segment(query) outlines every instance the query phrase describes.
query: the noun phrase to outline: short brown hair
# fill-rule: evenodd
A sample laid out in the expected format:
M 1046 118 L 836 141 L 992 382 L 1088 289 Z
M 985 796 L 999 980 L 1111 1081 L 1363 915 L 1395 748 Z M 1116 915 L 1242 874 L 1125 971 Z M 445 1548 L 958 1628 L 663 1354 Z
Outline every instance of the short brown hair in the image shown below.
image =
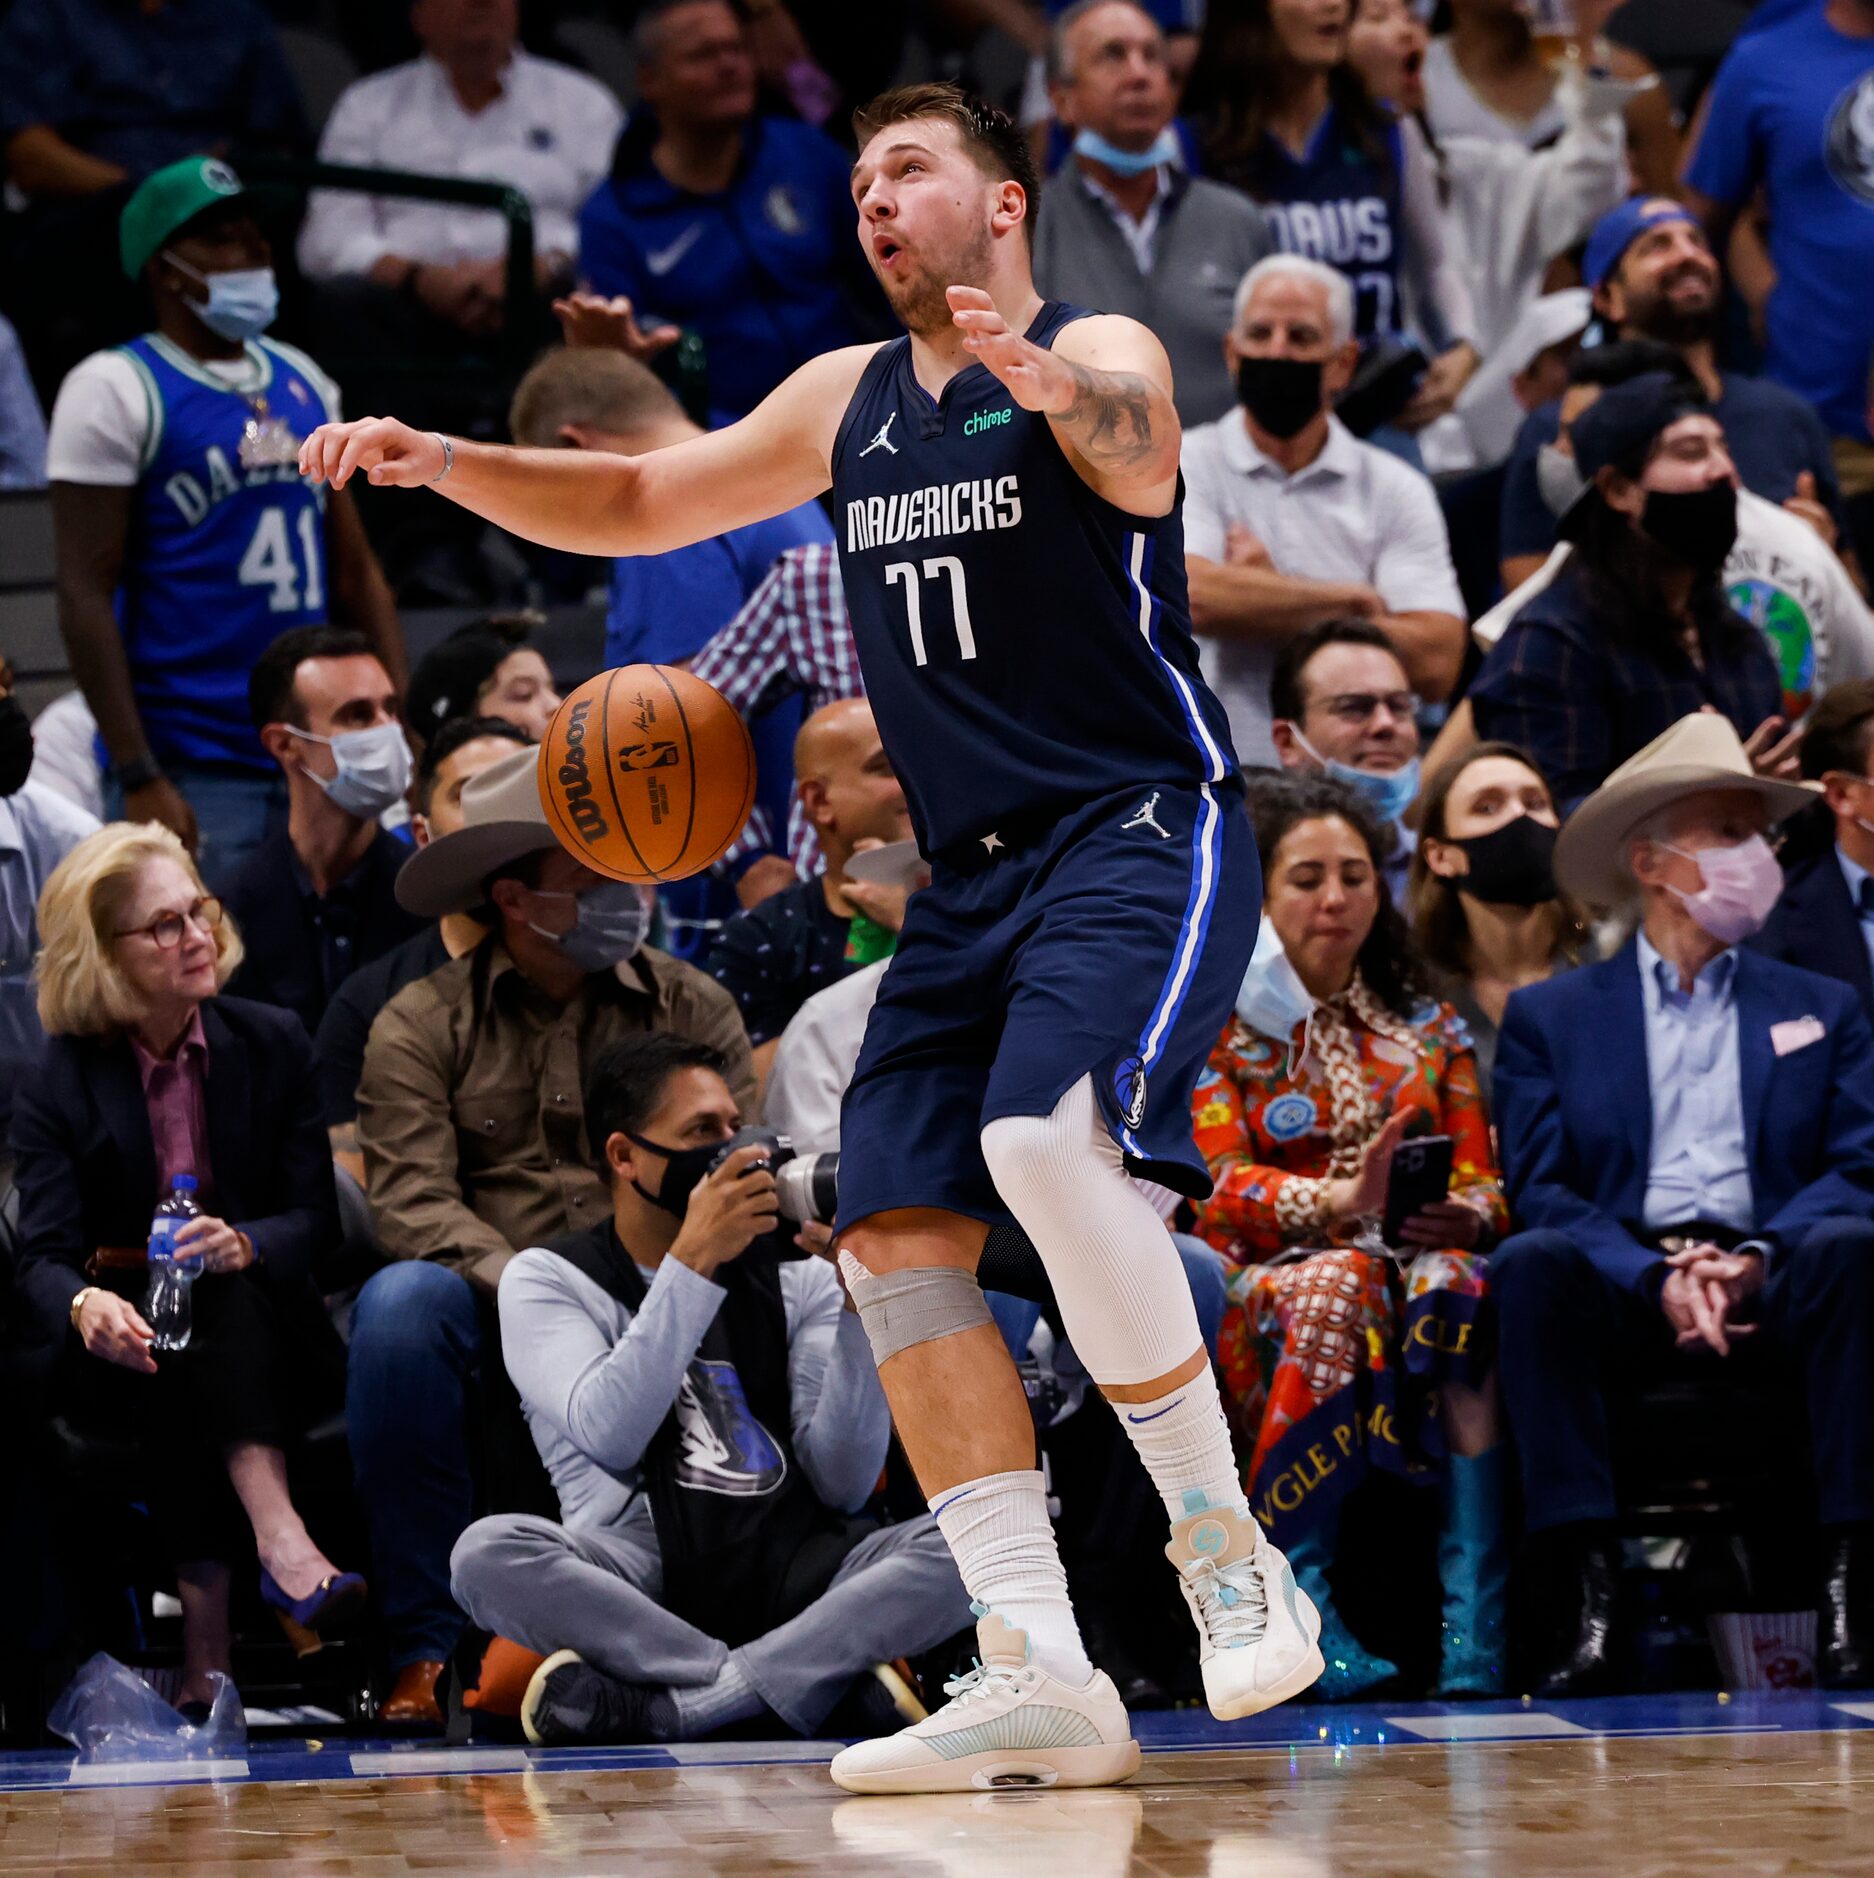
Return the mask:
M 537 447 L 557 447 L 565 426 L 589 427 L 625 436 L 682 410 L 676 398 L 649 367 L 615 350 L 596 348 L 558 348 L 543 355 L 526 374 L 514 392 L 509 415 L 510 433 L 515 443 Z
M 983 173 L 992 181 L 1012 180 L 1022 188 L 1028 207 L 1023 231 L 1031 249 L 1039 205 L 1040 181 L 1030 146 L 1020 128 L 1006 113 L 949 82 L 929 82 L 894 87 L 853 112 L 852 128 L 860 150 L 882 130 L 894 124 L 928 118 L 943 119 L 955 127 L 964 146 Z
M 1855 679 L 1834 684 L 1818 700 L 1805 723 L 1800 755 L 1801 773 L 1807 780 L 1819 780 L 1833 770 L 1866 776 L 1871 755 L 1870 735 L 1874 730 L 1874 679 Z

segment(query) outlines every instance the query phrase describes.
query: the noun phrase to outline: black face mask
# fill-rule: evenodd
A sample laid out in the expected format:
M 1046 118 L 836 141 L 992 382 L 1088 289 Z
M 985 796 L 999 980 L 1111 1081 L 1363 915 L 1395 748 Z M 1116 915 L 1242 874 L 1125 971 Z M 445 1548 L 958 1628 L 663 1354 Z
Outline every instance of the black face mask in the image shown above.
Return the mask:
M 1552 863 L 1558 830 L 1525 813 L 1481 836 L 1452 840 L 1450 844 L 1466 854 L 1470 871 L 1453 882 L 1461 890 L 1488 904 L 1531 907 L 1556 896 Z
M 1240 403 L 1257 425 L 1268 434 L 1284 441 L 1294 436 L 1321 412 L 1323 362 L 1284 358 L 1243 357 L 1237 365 L 1237 394 Z
M 1737 539 L 1736 492 L 1732 484 L 1719 482 L 1697 491 L 1671 493 L 1648 491 L 1639 523 L 1644 534 L 1699 574 L 1716 574 Z
M 17 793 L 26 783 L 33 762 L 34 746 L 30 722 L 21 704 L 10 695 L 0 700 L 0 797 L 9 797 Z
M 628 1139 L 638 1146 L 663 1157 L 666 1165 L 659 1191 L 653 1194 L 634 1178 L 631 1184 L 644 1200 L 681 1219 L 685 1215 L 689 1198 L 725 1150 L 725 1143 L 715 1142 L 688 1148 L 672 1148 L 626 1130 Z

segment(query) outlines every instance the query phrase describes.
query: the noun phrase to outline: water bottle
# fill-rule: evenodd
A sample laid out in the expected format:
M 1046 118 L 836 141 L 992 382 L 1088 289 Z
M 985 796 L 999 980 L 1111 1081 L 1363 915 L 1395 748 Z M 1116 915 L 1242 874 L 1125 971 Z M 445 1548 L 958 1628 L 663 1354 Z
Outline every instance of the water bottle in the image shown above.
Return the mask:
M 154 1348 L 159 1351 L 179 1351 L 188 1345 L 192 1327 L 191 1287 L 204 1268 L 202 1256 L 176 1250 L 176 1236 L 190 1219 L 202 1217 L 202 1210 L 194 1197 L 198 1181 L 191 1175 L 176 1175 L 170 1193 L 155 1208 L 148 1244 L 150 1280 L 143 1313 L 154 1334 Z

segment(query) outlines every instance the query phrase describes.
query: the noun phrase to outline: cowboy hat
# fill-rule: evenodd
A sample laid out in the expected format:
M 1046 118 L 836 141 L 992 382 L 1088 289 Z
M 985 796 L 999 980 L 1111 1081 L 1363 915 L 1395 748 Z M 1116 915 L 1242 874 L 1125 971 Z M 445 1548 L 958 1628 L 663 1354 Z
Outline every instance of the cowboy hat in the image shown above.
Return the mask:
M 1755 775 L 1734 725 L 1717 712 L 1697 712 L 1681 719 L 1612 772 L 1575 810 L 1561 829 L 1554 856 L 1554 873 L 1561 892 L 1595 908 L 1611 907 L 1630 895 L 1636 886 L 1628 869 L 1628 844 L 1635 831 L 1653 815 L 1686 797 L 1714 790 L 1747 790 L 1762 798 L 1772 821 L 1781 821 L 1814 802 L 1821 785 L 1783 782 Z
M 491 873 L 524 855 L 560 846 L 541 805 L 538 780 L 539 748 L 531 746 L 513 752 L 471 778 L 463 788 L 461 802 L 465 820 L 463 828 L 434 839 L 403 864 L 395 883 L 396 900 L 407 911 L 427 918 L 471 910 L 484 902 L 484 883 Z

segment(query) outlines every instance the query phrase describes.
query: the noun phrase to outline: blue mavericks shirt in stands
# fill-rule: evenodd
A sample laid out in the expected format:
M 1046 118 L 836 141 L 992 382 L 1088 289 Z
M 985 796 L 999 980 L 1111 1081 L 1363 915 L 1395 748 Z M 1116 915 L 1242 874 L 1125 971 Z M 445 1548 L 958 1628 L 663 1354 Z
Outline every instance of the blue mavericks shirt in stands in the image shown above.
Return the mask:
M 1795 394 L 1765 379 L 1727 373 L 1721 375 L 1721 396 L 1711 411 L 1724 430 L 1729 451 L 1743 486 L 1765 499 L 1780 504 L 1795 493 L 1798 476 L 1805 470 L 1814 475 L 1818 496 L 1840 520 L 1840 492 L 1828 435 L 1814 410 Z M 1506 472 L 1501 506 L 1500 558 L 1548 554 L 1556 539 L 1556 519 L 1541 498 L 1537 475 L 1539 447 L 1556 439 L 1559 428 L 1559 402 L 1551 401 L 1535 408 L 1521 424 Z
M 1354 288 L 1357 337 L 1397 332 L 1403 325 L 1399 279 L 1404 234 L 1400 187 L 1404 154 L 1397 126 L 1384 128 L 1384 162 L 1363 150 L 1336 107 L 1331 106 L 1315 129 L 1300 160 L 1270 136 L 1255 161 L 1252 192 L 1261 205 L 1277 249 L 1324 262 L 1346 275 Z
M 247 701 L 248 672 L 272 640 L 287 629 L 326 621 L 329 590 L 324 490 L 299 476 L 299 441 L 331 416 L 308 362 L 290 348 L 263 339 L 246 347 L 260 378 L 253 392 L 237 393 L 164 337 L 149 333 L 122 348 L 143 381 L 154 419 L 147 461 L 135 490 L 117 609 L 137 705 L 151 750 L 160 759 L 237 765 L 268 773 L 274 770 L 250 723 Z
M 967 366 L 934 401 L 914 377 L 908 337 L 883 345 L 866 367 L 839 430 L 833 455 L 835 514 L 844 586 L 869 697 L 926 855 L 987 839 L 1021 822 L 1155 781 L 1192 787 L 1236 773 L 1225 714 L 1200 677 L 1186 595 L 1180 507 L 1153 521 L 1108 504 L 1075 473 L 1045 418 L 1023 411 L 985 366 Z M 1046 301 L 1025 336 L 1045 346 L 1082 311 Z
M 1817 7 L 1767 28 L 1753 23 L 1728 56 L 1714 81 L 1704 127 L 1686 180 L 1694 189 L 1734 208 L 1743 208 L 1761 185 L 1768 195 L 1770 253 L 1777 274 L 1768 309 L 1767 375 L 1813 404 L 1833 434 L 1866 440 L 1868 363 L 1874 343 L 1874 142 L 1874 37 L 1841 34 Z
M 878 295 L 876 287 L 861 279 L 847 156 L 819 130 L 793 120 L 759 117 L 749 125 L 743 162 L 726 191 L 695 195 L 670 184 L 650 161 L 656 126 L 643 110 L 634 113 L 618 143 L 612 175 L 589 198 L 580 216 L 580 265 L 586 280 L 597 293 L 629 296 L 641 321 L 665 321 L 696 330 L 703 338 L 711 412 L 728 419 L 746 414 L 786 375 L 816 355 L 860 338 L 848 294 Z

